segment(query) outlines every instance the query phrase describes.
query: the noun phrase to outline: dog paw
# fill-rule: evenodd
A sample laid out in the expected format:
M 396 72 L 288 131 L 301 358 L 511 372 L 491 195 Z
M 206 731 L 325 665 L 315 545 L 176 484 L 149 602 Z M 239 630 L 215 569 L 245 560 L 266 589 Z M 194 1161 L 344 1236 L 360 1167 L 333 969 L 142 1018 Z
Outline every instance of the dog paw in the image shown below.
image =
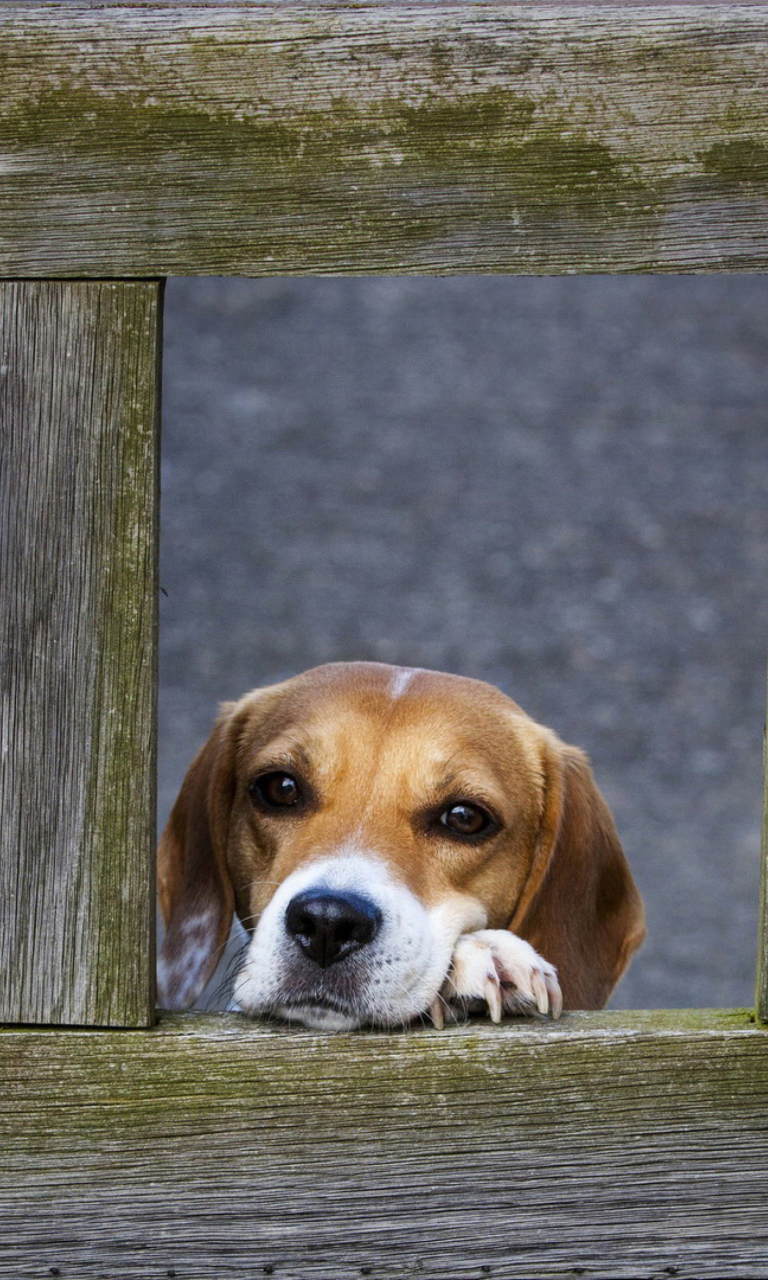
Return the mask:
M 442 1026 L 446 1005 L 450 1009 L 451 1001 L 471 1005 L 479 1001 L 486 1006 L 492 1022 L 499 1023 L 504 1013 L 530 1013 L 537 1011 L 556 1020 L 562 1011 L 562 996 L 555 968 L 545 960 L 524 940 L 505 930 L 482 930 L 459 937 L 444 986 L 430 1009 L 434 1023 Z

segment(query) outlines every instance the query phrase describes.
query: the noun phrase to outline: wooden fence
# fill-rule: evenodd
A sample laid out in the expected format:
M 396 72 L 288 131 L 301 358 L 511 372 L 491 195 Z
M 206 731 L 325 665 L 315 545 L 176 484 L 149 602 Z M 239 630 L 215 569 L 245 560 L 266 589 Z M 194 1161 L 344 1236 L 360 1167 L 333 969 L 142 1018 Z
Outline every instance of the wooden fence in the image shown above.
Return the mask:
M 759 271 L 768 265 L 768 7 L 758 4 L 337 3 L 16 3 L 0 5 L 0 510 L 6 533 L 0 549 L 0 1019 L 0 1230 L 0 1277 L 130 1280 L 274 1275 L 284 1280 L 422 1277 L 768 1277 L 765 1212 L 768 1189 L 768 907 L 762 905 L 757 1011 L 570 1014 L 561 1023 L 329 1037 L 252 1025 L 237 1017 L 153 1016 L 157 473 L 162 280 L 167 274 L 372 272 Z

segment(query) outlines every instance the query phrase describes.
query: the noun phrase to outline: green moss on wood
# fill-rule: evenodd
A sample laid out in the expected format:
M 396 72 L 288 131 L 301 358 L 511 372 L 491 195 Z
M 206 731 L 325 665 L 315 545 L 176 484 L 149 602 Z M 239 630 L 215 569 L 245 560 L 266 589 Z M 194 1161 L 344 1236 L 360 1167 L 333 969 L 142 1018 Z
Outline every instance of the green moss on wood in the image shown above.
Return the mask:
M 40 146 L 59 136 L 63 153 L 102 156 L 120 164 L 126 186 L 163 194 L 167 177 L 166 154 L 189 170 L 204 171 L 214 158 L 228 202 L 258 221 L 259 208 L 273 221 L 317 208 L 326 218 L 329 204 L 343 200 L 348 225 L 336 228 L 340 238 L 372 239 L 390 232 L 394 204 L 405 202 L 409 218 L 398 227 L 406 241 L 427 241 L 451 233 L 465 210 L 476 227 L 507 221 L 513 229 L 544 214 L 568 213 L 610 219 L 651 212 L 657 206 L 654 192 L 637 176 L 639 171 L 598 137 L 570 124 L 566 113 L 552 114 L 528 97 L 500 89 L 449 97 L 429 93 L 417 104 L 387 98 L 363 113 L 350 99 L 336 94 L 329 111 L 261 112 L 257 103 L 242 120 L 229 113 L 140 103 L 131 95 L 106 96 L 71 87 L 48 91 L 0 123 L 0 142 L 7 148 Z M 424 187 L 450 192 L 450 199 L 421 208 L 408 195 Z M 279 237 L 264 237 L 264 252 L 280 251 Z M 381 203 L 381 180 L 389 187 L 390 201 Z M 333 174 L 334 197 L 328 187 Z
M 91 499 L 100 523 L 102 540 L 109 549 L 100 583 L 100 628 L 93 696 L 92 762 L 86 802 L 86 837 L 95 852 L 93 862 L 96 900 L 114 907 L 98 936 L 98 950 L 90 976 L 94 1022 L 107 1024 L 119 1019 L 147 1026 L 154 1003 L 154 939 L 156 927 L 154 894 L 155 792 L 156 781 L 157 587 L 160 290 L 156 283 L 105 283 L 69 287 L 90 292 L 92 339 L 99 351 L 108 333 L 111 378 L 120 389 L 115 422 L 100 437 L 99 484 Z
M 651 181 L 641 158 L 607 143 L 601 131 L 574 124 L 568 109 L 503 88 L 454 95 L 438 92 L 449 54 L 437 45 L 432 64 L 444 69 L 434 78 L 435 90 L 414 103 L 397 97 L 379 99 L 366 112 L 348 96 L 336 94 L 328 111 L 283 111 L 254 100 L 239 118 L 230 110 L 138 100 L 134 94 L 95 92 L 74 84 L 44 91 L 0 121 L 0 141 L 7 150 L 57 144 L 64 154 L 99 155 L 120 166 L 128 195 L 133 181 L 138 190 L 162 192 L 167 179 L 166 155 L 189 171 L 202 171 L 214 160 L 229 204 L 257 221 L 260 207 L 274 223 L 296 211 L 328 210 L 330 173 L 349 216 L 337 224 L 336 235 L 372 241 L 390 228 L 394 204 L 420 188 L 442 189 L 452 197 L 425 210 L 411 200 L 407 225 L 400 223 L 400 234 L 410 244 L 446 236 L 467 217 L 475 227 L 508 221 L 513 234 L 543 216 L 567 215 L 604 222 L 656 218 L 665 184 Z M 758 139 L 737 137 L 697 153 L 692 170 L 729 184 L 768 181 L 768 146 Z M 264 255 L 281 253 L 281 237 L 272 233 L 262 239 Z M 381 202 L 382 170 L 391 195 L 388 205 Z M 258 227 L 249 232 L 258 246 Z
M 413 9 L 262 9 L 175 21 L 171 12 L 125 18 L 118 9 L 98 18 L 78 7 L 72 20 L 0 16 L 4 105 L 0 101 L 0 146 L 9 165 L 4 190 L 5 269 L 23 271 L 39 259 L 63 258 L 68 231 L 82 240 L 75 268 L 90 274 L 112 251 L 115 270 L 144 274 L 181 270 L 213 271 L 503 269 L 659 269 L 699 261 L 704 267 L 760 265 L 768 253 L 757 207 L 741 208 L 720 235 L 699 214 L 704 204 L 731 199 L 734 187 L 765 187 L 767 134 L 764 75 L 768 30 L 758 10 L 736 9 L 708 20 L 696 9 L 629 10 L 618 26 L 597 7 L 570 13 L 566 31 L 555 10 L 522 10 L 510 4 L 487 11 L 437 5 Z M 110 200 L 111 232 L 93 225 L 105 200 Z M 34 192 L 50 193 L 35 217 Z M 690 228 L 706 225 L 700 244 Z
M 706 174 L 714 176 L 729 184 L 739 183 L 748 184 L 768 184 L 768 145 L 764 142 L 748 137 L 743 137 L 730 141 L 716 143 L 699 155 L 703 170 Z
M 105 1128 L 127 1108 L 142 1131 L 179 1122 L 215 1129 L 222 1115 L 264 1111 L 272 1116 L 272 1130 L 260 1134 L 258 1158 L 268 1161 L 299 1114 L 311 1114 L 314 1134 L 333 1141 L 341 1122 L 371 1127 L 368 1142 L 388 1142 L 393 1128 L 420 1141 L 425 1126 L 452 1127 L 462 1106 L 492 1124 L 512 1115 L 518 1136 L 529 1127 L 543 1133 L 581 1108 L 586 1132 L 598 1125 L 620 1133 L 629 1112 L 639 1124 L 654 1114 L 667 1114 L 669 1123 L 686 1124 L 689 1112 L 707 1117 L 709 1108 L 726 1115 L 768 1104 L 768 1033 L 755 1029 L 744 1010 L 570 1016 L 557 1030 L 523 1021 L 497 1028 L 482 1024 L 442 1032 L 364 1033 L 330 1036 L 258 1026 L 233 1016 L 164 1018 L 157 1030 L 146 1032 L 74 1032 L 27 1030 L 0 1032 L 0 1080 L 27 1080 L 23 1095 L 31 1107 L 60 1095 L 63 1125 L 75 1133 L 81 1123 L 90 1124 L 95 1103 L 102 1107 L 98 1123 Z

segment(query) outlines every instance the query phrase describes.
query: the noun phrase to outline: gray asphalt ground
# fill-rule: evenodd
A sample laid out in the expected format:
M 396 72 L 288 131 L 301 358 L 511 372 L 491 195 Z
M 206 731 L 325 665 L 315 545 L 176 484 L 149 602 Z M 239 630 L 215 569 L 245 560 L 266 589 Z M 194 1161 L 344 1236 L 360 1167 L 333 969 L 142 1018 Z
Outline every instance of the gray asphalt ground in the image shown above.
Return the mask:
M 732 1005 L 751 1002 L 756 924 L 768 598 L 768 279 L 763 277 L 678 277 L 518 279 L 470 277 L 170 282 L 166 316 L 161 631 L 160 814 L 164 821 L 190 758 L 207 734 L 218 702 L 327 660 L 365 658 L 444 669 L 489 680 L 590 754 L 647 902 L 650 937 L 612 1002 L 619 1007 Z

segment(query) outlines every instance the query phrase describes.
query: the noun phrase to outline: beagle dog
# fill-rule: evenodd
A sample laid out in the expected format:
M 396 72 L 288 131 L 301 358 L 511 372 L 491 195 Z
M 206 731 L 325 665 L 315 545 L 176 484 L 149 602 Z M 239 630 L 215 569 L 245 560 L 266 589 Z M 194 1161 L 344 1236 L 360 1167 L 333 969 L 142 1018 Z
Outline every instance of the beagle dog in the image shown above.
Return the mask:
M 497 689 L 474 679 L 374 662 L 327 664 L 223 706 L 213 731 L 187 773 L 159 847 L 159 893 L 167 928 L 159 966 L 159 1002 L 165 1008 L 189 1008 L 216 967 L 236 911 L 250 938 L 234 988 L 235 1006 L 249 1015 L 276 1017 L 320 1030 L 403 1026 L 429 1012 L 436 1026 L 459 1009 L 486 1009 L 495 1023 L 507 1012 L 559 1015 L 561 1008 L 601 1008 L 644 936 L 644 910 L 606 804 L 596 788 L 586 756 L 534 721 Z

